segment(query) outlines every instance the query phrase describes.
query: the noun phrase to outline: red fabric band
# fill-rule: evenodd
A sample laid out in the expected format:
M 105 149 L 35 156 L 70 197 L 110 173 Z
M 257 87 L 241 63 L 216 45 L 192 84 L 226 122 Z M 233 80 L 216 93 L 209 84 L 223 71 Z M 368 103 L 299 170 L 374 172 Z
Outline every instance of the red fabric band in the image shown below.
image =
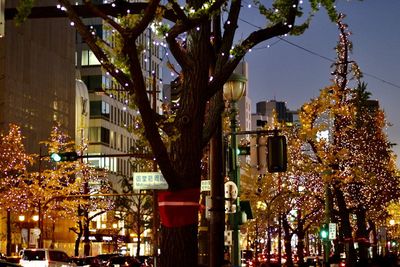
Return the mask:
M 178 191 L 162 191 L 158 192 L 158 202 L 160 218 L 161 224 L 166 227 L 179 227 L 192 224 L 196 224 L 198 221 L 198 212 L 199 208 L 200 188 L 191 188 Z

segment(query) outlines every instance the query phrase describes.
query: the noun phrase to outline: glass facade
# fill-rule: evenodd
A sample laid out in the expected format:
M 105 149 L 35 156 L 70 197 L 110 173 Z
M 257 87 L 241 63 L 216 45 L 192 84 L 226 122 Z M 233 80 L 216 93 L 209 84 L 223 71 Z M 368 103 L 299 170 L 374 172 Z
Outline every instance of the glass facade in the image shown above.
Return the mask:
M 107 102 L 101 101 L 90 101 L 90 117 L 92 118 L 101 117 L 106 119 L 109 120 L 110 116 L 110 106 Z
M 106 128 L 102 127 L 90 127 L 89 132 L 89 143 L 100 143 L 108 145 L 110 144 L 110 130 Z
M 100 63 L 91 50 L 82 50 L 82 54 L 81 63 L 82 66 L 87 66 L 100 65 Z

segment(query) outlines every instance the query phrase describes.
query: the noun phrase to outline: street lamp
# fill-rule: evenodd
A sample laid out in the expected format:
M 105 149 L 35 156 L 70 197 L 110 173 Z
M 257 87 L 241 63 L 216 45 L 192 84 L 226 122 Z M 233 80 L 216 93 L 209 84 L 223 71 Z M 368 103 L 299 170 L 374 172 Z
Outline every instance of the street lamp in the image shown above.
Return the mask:
M 237 188 L 238 196 L 240 191 L 240 174 L 237 162 L 237 142 L 236 138 L 237 130 L 237 113 L 238 115 L 237 101 L 242 97 L 245 92 L 245 86 L 247 79 L 243 76 L 239 74 L 233 73 L 228 80 L 224 85 L 223 89 L 223 93 L 225 100 L 229 101 L 230 105 L 230 113 L 231 157 L 231 167 L 229 175 L 232 181 L 236 184 Z M 237 197 L 235 201 L 236 207 L 236 211 L 232 214 L 230 222 L 231 222 L 232 236 L 232 247 L 233 249 L 231 257 L 232 261 L 234 267 L 240 266 L 240 255 L 239 232 L 239 217 L 241 213 L 239 203 L 240 205 L 239 197 Z

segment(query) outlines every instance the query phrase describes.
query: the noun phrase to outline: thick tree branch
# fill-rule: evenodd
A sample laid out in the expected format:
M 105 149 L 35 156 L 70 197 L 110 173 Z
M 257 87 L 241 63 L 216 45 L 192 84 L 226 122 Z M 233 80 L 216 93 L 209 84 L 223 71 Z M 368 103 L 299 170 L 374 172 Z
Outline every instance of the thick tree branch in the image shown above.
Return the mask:
M 168 0 L 169 3 L 171 4 L 172 8 L 176 15 L 178 19 L 179 20 L 185 22 L 183 23 L 187 23 L 189 22 L 188 18 L 180 6 L 176 1 L 172 0 Z
M 93 4 L 91 0 L 85 0 L 84 3 L 92 13 L 96 16 L 101 18 L 105 21 L 117 31 L 122 35 L 126 34 L 124 28 L 109 16 L 100 10 L 97 6 Z
M 203 130 L 202 141 L 202 147 L 205 147 L 208 143 L 217 128 L 217 123 L 221 121 L 217 118 L 220 117 L 223 112 L 225 108 L 222 91 L 221 89 L 210 101 L 208 110 L 212 112 L 207 113 L 207 116 Z
M 144 32 L 144 31 L 154 19 L 157 13 L 156 11 L 159 6 L 160 0 L 150 0 L 148 5 L 145 10 L 144 13 L 143 17 L 139 20 L 139 23 L 135 25 L 136 26 L 132 29 L 132 33 L 135 39 L 141 34 Z
M 169 46 L 169 48 L 175 59 L 181 67 L 182 68 L 189 68 L 194 62 L 191 61 L 188 56 L 185 49 L 182 44 L 178 42 L 176 38 L 178 37 L 178 35 L 184 32 L 188 29 L 189 29 L 189 25 L 184 25 L 182 21 L 177 21 L 175 25 L 168 31 L 166 38 L 166 40 Z
M 256 45 L 268 39 L 288 33 L 293 27 L 297 13 L 298 0 L 294 0 L 286 18 L 285 23 L 279 22 L 269 27 L 258 30 L 253 32 L 238 46 L 238 50 L 232 60 L 227 60 L 229 56 L 229 50 L 232 45 L 232 39 L 237 26 L 237 21 L 240 9 L 240 6 L 235 6 L 241 1 L 233 1 L 231 7 L 229 16 L 232 20 L 227 21 L 220 54 L 218 59 L 224 66 L 219 73 L 216 73 L 213 79 L 210 83 L 205 99 L 209 100 L 223 85 L 247 52 Z M 225 65 L 224 61 L 227 62 Z
M 231 2 L 231 4 L 227 20 L 224 24 L 224 32 L 222 38 L 220 50 L 217 54 L 218 55 L 217 62 L 217 66 L 223 66 L 229 59 L 229 53 L 232 46 L 236 31 L 238 27 L 238 20 L 241 8 L 241 0 L 236 0 Z M 218 68 L 221 69 L 221 67 Z
M 154 110 L 151 107 L 148 97 L 142 71 L 136 71 L 141 69 L 140 61 L 137 56 L 137 49 L 128 38 L 124 43 L 124 49 L 129 57 L 129 70 L 133 81 L 132 86 L 136 104 L 141 115 L 143 124 L 145 128 L 145 136 L 151 145 L 152 151 L 163 174 L 168 183 L 171 188 L 178 188 L 179 180 L 180 177 L 173 167 L 169 158 L 168 152 L 161 138 L 157 124 Z
M 76 29 L 78 31 L 82 38 L 92 51 L 105 69 L 122 84 L 125 84 L 129 82 L 129 78 L 121 71 L 120 71 L 110 62 L 108 57 L 100 47 L 97 43 L 97 38 L 90 32 L 88 28 L 79 17 L 72 7 L 68 0 L 58 0 L 67 10 L 67 14 L 69 19 L 73 22 Z
M 203 23 L 210 20 L 210 16 L 214 16 L 213 12 L 219 12 L 220 7 L 227 1 L 223 0 L 218 0 L 213 3 L 208 10 L 208 12 L 204 12 L 204 14 L 199 15 L 192 18 L 189 18 L 175 1 L 170 1 L 172 5 L 173 10 L 177 18 L 178 18 L 174 26 L 169 30 L 166 39 L 167 43 L 168 42 L 171 53 L 173 54 L 176 60 L 182 68 L 190 68 L 195 62 L 189 58 L 183 45 L 176 40 L 179 35 L 186 32 Z

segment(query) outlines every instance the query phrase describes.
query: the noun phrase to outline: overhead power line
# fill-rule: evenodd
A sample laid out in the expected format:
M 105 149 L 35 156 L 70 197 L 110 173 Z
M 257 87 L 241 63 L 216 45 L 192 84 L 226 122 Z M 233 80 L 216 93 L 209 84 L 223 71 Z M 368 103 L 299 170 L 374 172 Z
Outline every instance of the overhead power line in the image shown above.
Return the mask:
M 287 40 L 287 39 L 278 36 L 278 41 L 276 41 L 269 45 L 261 47 L 255 48 L 252 50 L 259 50 L 269 48 L 278 43 L 281 41 L 286 42 L 286 43 L 304 51 L 314 56 L 316 56 L 332 63 L 336 62 L 335 61 L 335 60 L 320 54 L 302 46 Z M 400 85 L 394 83 L 386 80 L 376 75 L 365 72 L 362 71 L 363 75 L 367 76 L 394 87 L 400 89 Z M 239 19 L 243 22 L 258 29 L 262 28 L 258 26 L 243 19 Z

